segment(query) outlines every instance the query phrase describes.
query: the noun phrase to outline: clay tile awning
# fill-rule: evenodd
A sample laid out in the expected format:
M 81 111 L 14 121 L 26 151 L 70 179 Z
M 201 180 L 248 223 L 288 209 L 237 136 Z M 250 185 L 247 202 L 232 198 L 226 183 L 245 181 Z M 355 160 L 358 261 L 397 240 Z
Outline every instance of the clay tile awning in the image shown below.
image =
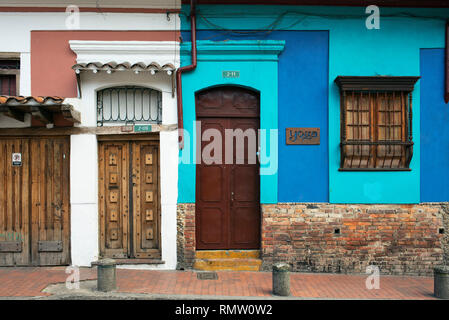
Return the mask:
M 95 74 L 104 73 L 110 74 L 116 72 L 121 72 L 125 71 L 132 72 L 136 74 L 143 73 L 148 73 L 152 75 L 163 74 L 170 76 L 172 91 L 172 95 L 174 98 L 175 92 L 174 76 L 176 68 L 174 64 L 168 63 L 162 65 L 155 62 L 148 63 L 142 62 L 131 63 L 129 62 L 121 62 L 111 61 L 106 63 L 98 62 L 89 62 L 77 63 L 71 67 L 75 71 L 76 75 L 79 97 L 81 97 L 81 78 L 80 76 L 81 72 L 90 72 Z
M 0 114 L 10 117 L 22 122 L 25 122 L 25 114 L 31 114 L 32 120 L 36 120 L 44 124 L 54 124 L 57 126 L 64 126 L 73 125 L 73 123 L 80 123 L 81 119 L 80 112 L 75 110 L 72 105 L 64 103 L 64 98 L 56 96 L 30 96 L 26 97 L 22 96 L 6 96 L 0 95 Z
M 78 75 L 82 71 L 90 71 L 96 73 L 100 71 L 105 71 L 108 73 L 119 71 L 132 71 L 136 73 L 148 71 L 152 74 L 159 72 L 164 71 L 169 75 L 173 73 L 176 68 L 173 64 L 166 64 L 162 65 L 162 66 L 155 62 L 149 63 L 140 62 L 132 64 L 128 62 L 118 62 L 112 61 L 107 63 L 96 62 L 80 63 L 76 64 L 72 67 Z

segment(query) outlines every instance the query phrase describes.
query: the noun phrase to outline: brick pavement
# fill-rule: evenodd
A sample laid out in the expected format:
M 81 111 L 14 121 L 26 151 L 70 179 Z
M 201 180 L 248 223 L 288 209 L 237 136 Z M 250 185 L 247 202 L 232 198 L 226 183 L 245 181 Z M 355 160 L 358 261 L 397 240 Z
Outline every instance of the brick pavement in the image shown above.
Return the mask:
M 117 283 L 119 292 L 177 295 L 206 295 L 271 297 L 271 272 L 218 272 L 218 280 L 198 280 L 194 271 L 158 271 L 117 269 Z M 424 277 L 381 276 L 380 290 L 366 290 L 365 285 L 366 275 L 319 274 L 292 273 L 291 278 L 291 290 L 293 296 L 307 298 L 342 299 L 433 299 L 433 278 Z M 67 275 L 63 266 L 53 268 L 0 268 L 0 296 L 44 296 L 48 294 L 40 292 L 51 283 L 65 282 Z M 96 269 L 81 268 L 81 280 L 96 279 Z
M 44 296 L 49 295 L 40 291 L 44 290 L 49 284 L 61 282 L 64 282 L 68 276 L 65 272 L 66 267 L 20 267 L 16 268 L 10 267 L 0 268 L 0 297 L 21 297 Z M 82 268 L 80 271 L 80 280 L 96 279 L 96 269 Z

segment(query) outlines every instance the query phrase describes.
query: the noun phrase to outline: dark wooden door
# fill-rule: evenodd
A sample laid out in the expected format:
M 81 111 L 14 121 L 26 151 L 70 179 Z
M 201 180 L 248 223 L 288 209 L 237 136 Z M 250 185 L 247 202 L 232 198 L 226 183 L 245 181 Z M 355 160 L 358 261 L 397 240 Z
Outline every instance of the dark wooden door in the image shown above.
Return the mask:
M 0 180 L 4 188 L 0 189 L 0 265 L 4 266 L 17 265 L 41 265 L 66 265 L 70 263 L 70 224 L 69 193 L 69 174 L 70 156 L 69 149 L 70 143 L 68 137 L 53 137 L 51 138 L 13 138 L 0 140 Z M 12 165 L 12 153 L 20 153 L 22 162 L 18 165 Z
M 259 198 L 260 192 L 259 165 L 257 162 L 257 131 L 259 119 L 246 118 L 242 119 L 236 118 L 234 119 L 229 119 L 229 127 L 234 130 L 239 129 L 245 131 L 249 129 L 254 130 L 255 134 L 253 138 L 255 141 L 251 143 L 252 138 L 244 139 L 244 144 L 239 144 L 234 140 L 233 164 L 228 165 L 228 170 L 231 200 L 230 203 L 230 224 L 229 237 L 230 249 L 250 249 L 259 248 L 260 240 L 260 203 Z M 239 154 L 238 146 L 244 151 Z
M 160 240 L 159 169 L 159 144 L 155 141 L 100 141 L 99 146 L 99 166 L 100 226 L 100 254 L 105 257 L 120 258 L 124 259 L 131 258 L 160 258 Z
M 197 95 L 197 119 L 201 124 L 201 136 L 213 129 L 222 136 L 221 150 L 209 151 L 214 138 L 200 142 L 197 156 L 200 161 L 197 165 L 196 176 L 196 249 L 257 249 L 260 245 L 260 239 L 259 166 L 256 155 L 258 143 L 257 138 L 257 131 L 259 127 L 259 100 L 257 94 L 240 88 L 224 87 L 210 90 Z M 239 138 L 233 135 L 239 128 L 244 135 Z M 232 149 L 232 156 L 228 154 Z

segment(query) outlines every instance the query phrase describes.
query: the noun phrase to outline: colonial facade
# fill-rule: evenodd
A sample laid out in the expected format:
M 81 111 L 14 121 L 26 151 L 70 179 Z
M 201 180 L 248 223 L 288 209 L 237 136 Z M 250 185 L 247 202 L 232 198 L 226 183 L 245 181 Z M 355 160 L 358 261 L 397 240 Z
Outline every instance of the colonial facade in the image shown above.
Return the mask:
M 183 5 L 181 58 L 182 64 L 191 64 L 191 33 L 195 33 L 197 68 L 183 76 L 183 117 L 185 130 L 196 133 L 196 142 L 190 134 L 191 142 L 200 153 L 190 152 L 193 161 L 180 163 L 179 172 L 178 221 L 178 266 L 212 269 L 234 264 L 215 252 L 206 253 L 204 249 L 258 249 L 250 256 L 235 255 L 241 268 L 270 270 L 274 261 L 286 261 L 297 271 L 332 272 L 365 272 L 367 265 L 377 265 L 384 274 L 431 274 L 433 267 L 448 257 L 447 237 L 448 213 L 444 203 L 449 200 L 447 143 L 449 135 L 445 121 L 449 115 L 445 99 L 445 61 L 447 8 L 431 9 L 416 8 L 408 1 L 377 2 L 377 10 L 360 1 L 342 1 L 347 7 L 301 6 L 301 1 L 282 1 L 272 5 L 246 5 L 235 0 L 232 5 L 199 3 L 196 7 L 196 30 L 192 30 L 189 4 Z M 257 151 L 259 156 L 260 175 L 249 167 L 231 165 L 217 166 L 203 160 L 211 137 L 200 134 L 206 127 L 221 130 L 241 128 L 261 129 Z M 441 2 L 431 5 L 448 7 Z
M 47 4 L 23 3 L 19 6 L 1 2 L 0 21 L 3 38 L 0 48 L 1 80 L 0 117 L 1 129 L 1 214 L 0 265 L 68 265 L 89 266 L 100 257 L 114 258 L 125 267 L 174 269 L 176 265 L 176 223 L 177 167 L 176 97 L 174 73 L 179 66 L 179 3 L 162 1 L 131 1 L 125 4 L 115 1 L 105 1 L 98 5 L 89 1 L 83 1 L 74 6 L 69 2 L 54 1 Z
M 19 6 L 0 0 L 0 30 L 4 30 L 0 50 L 0 266 L 89 265 L 101 257 L 114 258 L 122 268 L 226 270 L 270 270 L 273 262 L 287 261 L 295 271 L 364 273 L 368 265 L 377 265 L 384 274 L 431 274 L 433 267 L 449 261 L 449 149 L 448 108 L 449 87 L 447 25 L 449 6 L 443 1 L 365 1 L 317 1 L 273 1 L 127 1 L 106 0 L 93 4 L 89 1 L 46 1 L 45 5 L 23 0 Z

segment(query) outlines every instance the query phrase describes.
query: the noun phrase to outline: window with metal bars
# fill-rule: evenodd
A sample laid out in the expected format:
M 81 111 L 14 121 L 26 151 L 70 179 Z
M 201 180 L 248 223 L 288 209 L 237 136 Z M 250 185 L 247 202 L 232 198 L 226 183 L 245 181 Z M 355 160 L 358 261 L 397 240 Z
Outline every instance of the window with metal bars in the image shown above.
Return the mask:
M 140 124 L 160 124 L 162 121 L 162 92 L 150 88 L 135 86 L 122 86 L 103 89 L 97 92 L 97 125 L 102 127 L 105 123 Z
M 410 164 L 413 153 L 412 114 L 412 92 L 415 84 L 419 77 L 340 77 L 336 77 L 336 83 L 340 87 L 341 101 L 341 143 L 340 147 L 341 157 L 340 170 L 354 171 L 359 170 L 367 171 L 374 170 L 382 171 L 395 170 L 410 170 Z
M 14 96 L 18 94 L 19 81 L 20 65 L 20 59 L 0 59 L 0 95 L 5 95 Z

